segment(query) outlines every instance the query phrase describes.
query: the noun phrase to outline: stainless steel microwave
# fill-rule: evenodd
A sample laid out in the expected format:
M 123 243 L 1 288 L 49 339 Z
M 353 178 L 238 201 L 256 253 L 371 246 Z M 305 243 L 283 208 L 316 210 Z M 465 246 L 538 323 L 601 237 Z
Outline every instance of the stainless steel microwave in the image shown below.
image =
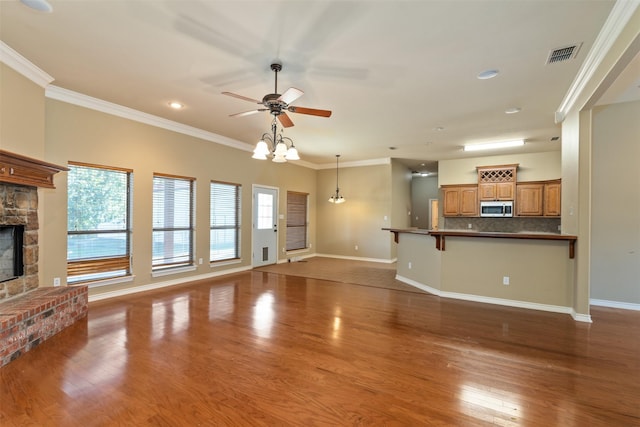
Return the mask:
M 480 201 L 480 217 L 513 217 L 513 201 Z

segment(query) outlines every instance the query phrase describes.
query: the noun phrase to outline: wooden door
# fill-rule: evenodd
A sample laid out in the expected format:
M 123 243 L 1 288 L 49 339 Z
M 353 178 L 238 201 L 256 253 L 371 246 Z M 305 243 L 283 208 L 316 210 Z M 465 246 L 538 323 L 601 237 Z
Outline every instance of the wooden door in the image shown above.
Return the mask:
M 511 182 L 506 182 L 504 183 L 496 183 L 496 200 L 514 200 L 515 183 Z
M 522 184 L 517 186 L 516 197 L 516 215 L 521 216 L 542 216 L 543 214 L 542 200 L 544 184 Z
M 478 202 L 478 191 L 477 187 L 464 187 L 460 189 L 460 206 L 459 211 L 461 216 L 478 216 L 479 209 Z
M 443 204 L 444 202 L 443 211 L 443 216 L 459 216 L 460 193 L 459 188 L 443 188 Z
M 554 182 L 552 183 L 546 183 L 544 186 L 544 216 L 561 216 L 561 182 Z

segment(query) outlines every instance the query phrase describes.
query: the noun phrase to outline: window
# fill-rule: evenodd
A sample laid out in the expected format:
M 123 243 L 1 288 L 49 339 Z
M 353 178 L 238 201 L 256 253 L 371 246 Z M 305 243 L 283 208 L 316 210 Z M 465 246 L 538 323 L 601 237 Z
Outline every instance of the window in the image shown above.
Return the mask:
M 240 258 L 239 242 L 240 232 L 240 198 L 241 186 L 236 184 L 217 182 L 211 182 L 210 191 L 210 261 L 220 261 Z
M 68 181 L 67 270 L 68 282 L 73 283 L 126 276 L 131 274 L 130 259 L 130 234 L 131 190 L 132 170 L 71 162 L 69 166 Z
M 193 199 L 195 179 L 191 178 L 154 174 L 153 183 L 153 227 L 152 270 L 156 271 L 169 268 L 193 265 L 194 203 Z
M 295 192 L 287 192 L 287 221 L 286 244 L 286 250 L 294 250 L 307 248 L 307 204 L 308 194 Z

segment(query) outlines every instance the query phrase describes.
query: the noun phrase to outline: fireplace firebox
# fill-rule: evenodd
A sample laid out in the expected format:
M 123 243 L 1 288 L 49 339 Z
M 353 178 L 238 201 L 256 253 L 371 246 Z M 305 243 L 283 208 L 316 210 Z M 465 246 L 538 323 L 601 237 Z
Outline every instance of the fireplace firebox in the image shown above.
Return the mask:
M 24 274 L 23 249 L 24 229 L 24 225 L 0 225 L 0 282 L 2 282 L 20 277 Z

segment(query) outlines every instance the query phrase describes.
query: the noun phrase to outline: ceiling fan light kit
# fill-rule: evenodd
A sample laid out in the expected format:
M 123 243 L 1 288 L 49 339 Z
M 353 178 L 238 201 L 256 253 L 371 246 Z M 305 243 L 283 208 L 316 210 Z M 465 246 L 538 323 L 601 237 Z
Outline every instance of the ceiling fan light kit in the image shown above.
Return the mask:
M 253 151 L 252 159 L 267 160 L 269 155 L 273 155 L 272 161 L 276 163 L 283 163 L 289 160 L 300 160 L 298 152 L 291 138 L 285 137 L 277 131 L 277 123 L 275 117 L 272 123 L 272 127 L 271 134 L 267 133 L 264 133 Z
M 271 69 L 275 75 L 274 93 L 265 95 L 261 101 L 230 92 L 222 92 L 222 94 L 247 101 L 262 105 L 265 108 L 259 108 L 255 110 L 232 114 L 231 117 L 241 117 L 264 111 L 268 111 L 274 118 L 272 126 L 271 134 L 267 133 L 264 134 L 254 150 L 252 158 L 256 159 L 265 160 L 270 153 L 274 153 L 273 162 L 282 163 L 288 160 L 300 160 L 298 152 L 290 138 L 283 137 L 281 133 L 277 134 L 277 127 L 276 118 L 284 128 L 295 126 L 293 122 L 286 112 L 324 117 L 330 117 L 332 112 L 328 110 L 322 110 L 289 105 L 304 94 L 302 90 L 292 87 L 288 89 L 282 94 L 278 93 L 278 83 L 277 78 L 278 74 L 282 69 L 282 63 L 271 63 Z M 274 151 L 270 151 L 266 141 L 269 141 L 272 145 Z M 286 145 L 288 140 L 290 145 Z

